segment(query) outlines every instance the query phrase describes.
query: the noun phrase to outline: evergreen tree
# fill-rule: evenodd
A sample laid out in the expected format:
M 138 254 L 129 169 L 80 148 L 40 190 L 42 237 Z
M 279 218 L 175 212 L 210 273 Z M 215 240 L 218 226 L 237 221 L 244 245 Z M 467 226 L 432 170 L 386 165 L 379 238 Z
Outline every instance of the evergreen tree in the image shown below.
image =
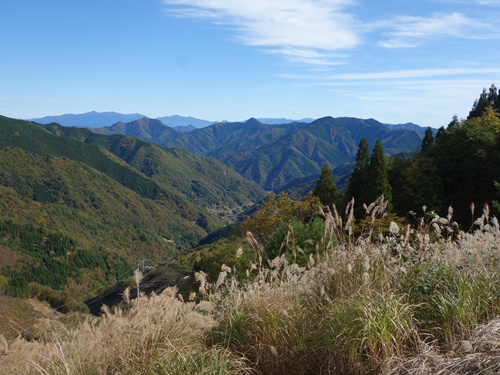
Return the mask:
M 367 139 L 364 136 L 360 142 L 358 150 L 356 156 L 356 162 L 355 167 L 349 179 L 349 184 L 347 190 L 347 199 L 353 198 L 357 201 L 360 200 L 365 182 L 366 184 L 367 173 L 370 161 L 369 146 Z
M 370 182 L 366 186 L 367 196 L 366 194 L 367 202 L 364 203 L 370 203 L 376 200 L 379 196 L 384 195 L 389 202 L 388 208 L 391 206 L 392 196 L 392 190 L 388 180 L 388 165 L 381 142 L 377 141 L 371 157 L 367 175 Z
M 355 167 L 349 179 L 349 184 L 346 193 L 346 199 L 349 200 L 354 197 L 355 203 L 355 210 L 356 216 L 361 216 L 363 212 L 362 204 L 366 203 L 365 198 L 365 189 L 368 182 L 368 169 L 370 162 L 369 145 L 367 140 L 364 136 L 360 142 L 356 157 L 356 162 Z
M 498 96 L 498 90 L 494 84 L 492 84 L 489 89 L 487 98 L 489 103 L 490 108 L 491 107 L 494 107 L 496 102 L 497 102 Z
M 470 112 L 467 119 L 471 119 L 481 117 L 486 109 L 487 108 L 492 108 L 498 110 L 500 109 L 500 96 L 498 90 L 494 84 L 492 84 L 488 91 L 484 88 L 479 98 L 476 99 Z
M 341 199 L 340 193 L 337 188 L 333 177 L 332 170 L 325 163 L 321 170 L 321 174 L 318 180 L 315 188 L 313 192 L 313 195 L 319 198 L 320 201 L 323 205 L 331 207 L 335 204 L 338 209 Z
M 479 98 L 477 99 L 476 99 L 470 112 L 469 111 L 468 119 L 472 119 L 478 117 L 480 117 L 484 111 L 490 104 L 488 98 L 488 94 L 486 90 L 486 88 L 484 88 Z
M 426 151 L 431 145 L 433 142 L 434 144 L 434 138 L 432 129 L 429 127 L 428 127 L 425 132 L 421 147 L 421 151 L 422 153 Z
M 463 121 L 449 128 L 445 132 L 425 154 L 421 155 L 425 160 L 415 165 L 417 169 L 408 171 L 407 176 L 415 183 L 408 185 L 408 189 L 416 193 L 420 190 L 414 187 L 420 185 L 427 193 L 422 192 L 418 195 L 427 198 L 426 206 L 442 214 L 446 213 L 448 206 L 453 205 L 455 220 L 465 226 L 470 223 L 470 205 L 473 201 L 477 207 L 481 207 L 486 201 L 491 207 L 491 202 L 496 199 L 494 181 L 500 181 L 500 152 L 500 120 L 493 108 L 487 107 L 481 117 Z M 416 206 L 418 200 L 414 199 Z
M 438 130 L 435 137 L 435 141 L 437 141 L 445 134 L 446 130 L 442 125 Z

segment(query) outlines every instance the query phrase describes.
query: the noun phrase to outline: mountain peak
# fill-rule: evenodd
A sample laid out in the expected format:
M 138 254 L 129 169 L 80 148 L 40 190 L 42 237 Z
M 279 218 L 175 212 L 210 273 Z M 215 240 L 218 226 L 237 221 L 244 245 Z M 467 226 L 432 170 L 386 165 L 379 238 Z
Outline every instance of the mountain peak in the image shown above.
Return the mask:
M 247 121 L 243 122 L 247 125 L 261 125 L 262 123 L 260 121 L 253 117 L 249 118 Z

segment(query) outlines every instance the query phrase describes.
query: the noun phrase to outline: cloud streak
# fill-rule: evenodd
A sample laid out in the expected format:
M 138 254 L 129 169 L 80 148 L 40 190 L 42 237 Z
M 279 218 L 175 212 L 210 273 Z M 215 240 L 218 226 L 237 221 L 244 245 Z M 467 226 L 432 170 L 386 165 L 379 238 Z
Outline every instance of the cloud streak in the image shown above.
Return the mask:
M 477 1 L 480 5 L 493 6 L 500 7 L 500 1 L 498 0 L 477 0 Z
M 331 52 L 349 51 L 368 43 L 374 43 L 378 39 L 378 46 L 387 49 L 418 47 L 431 40 L 438 40 L 448 38 L 484 38 L 493 35 L 485 31 L 488 27 L 487 23 L 477 21 L 460 12 L 442 13 L 435 13 L 427 17 L 402 15 L 383 20 L 360 20 L 354 15 L 356 0 L 272 0 L 163 0 L 167 12 L 182 17 L 206 20 L 213 23 L 233 28 L 239 41 L 245 45 L 259 47 L 265 52 L 279 54 L 295 62 L 316 65 L 338 65 L 346 61 Z M 499 0 L 476 0 L 477 4 L 495 6 L 500 4 Z
M 390 38 L 378 43 L 383 47 L 388 48 L 415 47 L 427 40 L 449 37 L 476 38 L 480 36 L 479 30 L 484 29 L 484 24 L 469 18 L 463 14 L 456 12 L 447 14 L 435 14 L 430 17 L 424 17 L 402 16 L 397 17 L 386 24 L 391 30 L 385 33 Z
M 465 75 L 475 75 L 482 74 L 487 75 L 500 74 L 500 68 L 439 68 L 435 69 L 425 69 L 403 70 L 399 70 L 379 72 L 357 73 L 348 73 L 329 76 L 328 78 L 332 80 L 363 80 L 361 81 L 370 80 L 406 79 L 415 78 L 435 77 Z
M 351 0 L 318 0 L 314 1 L 294 0 L 240 0 L 236 1 L 218 0 L 164 0 L 164 4 L 168 5 L 167 11 L 172 12 L 181 17 L 205 19 L 218 24 L 234 27 L 238 30 L 238 38 L 245 45 L 260 47 L 271 53 L 279 53 L 293 60 L 318 65 L 330 64 L 334 57 L 330 53 L 334 51 L 352 49 L 360 44 L 360 38 L 354 27 L 358 22 L 354 17 L 345 12 L 345 8 L 351 4 Z

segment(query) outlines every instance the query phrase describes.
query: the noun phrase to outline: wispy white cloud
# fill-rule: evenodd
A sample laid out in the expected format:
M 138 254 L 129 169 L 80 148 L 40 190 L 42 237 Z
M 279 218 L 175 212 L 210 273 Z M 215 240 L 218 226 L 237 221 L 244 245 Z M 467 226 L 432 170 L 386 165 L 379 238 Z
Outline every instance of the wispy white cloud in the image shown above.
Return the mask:
M 378 72 L 356 73 L 349 73 L 332 75 L 327 78 L 334 80 L 378 80 L 419 78 L 430 77 L 454 76 L 465 75 L 475 75 L 482 74 L 487 75 L 500 74 L 500 68 L 481 67 L 479 68 L 447 68 L 427 69 L 399 70 Z
M 388 48 L 415 47 L 430 39 L 439 39 L 447 37 L 476 38 L 481 36 L 480 31 L 485 29 L 485 24 L 470 18 L 461 13 L 454 12 L 447 14 L 435 14 L 429 17 L 399 16 L 384 24 L 389 30 L 385 33 L 389 38 L 378 43 L 383 47 Z M 380 26 L 385 26 L 381 23 Z
M 346 55 L 342 54 L 309 48 L 297 48 L 285 46 L 281 48 L 274 48 L 265 50 L 265 52 L 284 56 L 295 62 L 313 64 L 319 66 L 326 66 L 341 65 L 345 64 Z
M 499 35 L 487 21 L 474 19 L 463 12 L 435 13 L 428 16 L 414 16 L 408 15 L 390 16 L 383 20 L 370 19 L 366 14 L 364 19 L 359 18 L 356 12 L 361 4 L 358 0 L 168 0 L 163 0 L 167 12 L 178 16 L 206 20 L 214 24 L 227 26 L 233 31 L 240 43 L 260 48 L 265 53 L 278 54 L 293 62 L 323 67 L 345 64 L 349 61 L 349 56 L 338 52 L 352 53 L 355 49 L 360 50 L 363 46 L 376 45 L 385 49 L 412 48 L 422 46 L 430 40 L 445 40 L 449 38 L 493 38 Z M 500 0 L 472 0 L 475 4 L 490 5 L 500 5 Z M 455 2 L 464 0 L 441 0 Z
M 500 1 L 498 0 L 477 0 L 477 3 L 481 4 L 479 5 L 495 6 L 500 7 Z
M 247 45 L 261 47 L 272 53 L 279 53 L 293 60 L 307 63 L 320 65 L 331 64 L 335 56 L 329 52 L 350 49 L 360 44 L 360 39 L 355 27 L 358 22 L 353 16 L 345 12 L 345 7 L 352 3 L 352 0 L 318 0 L 314 1 L 294 0 L 240 0 L 236 1 L 218 0 L 163 0 L 164 4 L 168 5 L 167 11 L 172 12 L 179 16 L 193 18 L 206 19 L 219 24 L 229 25 L 237 29 L 241 42 Z

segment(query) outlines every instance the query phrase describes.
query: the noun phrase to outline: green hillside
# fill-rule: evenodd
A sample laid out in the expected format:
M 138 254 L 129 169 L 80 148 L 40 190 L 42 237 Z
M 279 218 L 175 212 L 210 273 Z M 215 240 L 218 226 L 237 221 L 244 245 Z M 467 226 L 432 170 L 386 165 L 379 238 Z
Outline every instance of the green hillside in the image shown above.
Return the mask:
M 268 190 L 278 191 L 295 180 L 310 176 L 318 176 L 322 165 L 328 163 L 334 168 L 353 161 L 360 139 L 365 136 L 373 145 L 380 139 L 387 153 L 391 155 L 407 152 L 413 152 L 420 147 L 422 136 L 413 131 L 402 129 L 393 131 L 374 120 L 364 120 L 352 118 L 339 118 L 325 117 L 309 124 L 299 123 L 280 125 L 263 125 L 253 118 L 245 123 L 219 124 L 203 129 L 196 130 L 168 142 L 169 147 L 186 147 L 194 152 L 211 156 L 221 161 L 246 177 L 253 180 Z M 202 145 L 199 140 L 204 138 L 213 140 Z
M 172 128 L 165 125 L 159 120 L 152 119 L 145 117 L 129 122 L 119 122 L 109 127 L 92 129 L 93 132 L 106 135 L 118 134 L 129 135 L 150 141 L 154 141 L 159 144 L 163 144 L 166 140 L 174 138 L 180 135 L 180 133 Z
M 365 136 L 371 144 L 375 144 L 377 140 L 381 141 L 385 151 L 390 155 L 405 153 L 414 153 L 420 146 L 423 135 L 409 129 L 397 129 L 393 130 L 373 119 L 362 119 L 345 117 L 339 118 L 325 117 L 309 123 L 298 122 L 275 125 L 264 124 L 253 118 L 245 122 L 219 123 L 182 134 L 156 120 L 146 118 L 128 123 L 118 123 L 110 127 L 94 130 L 103 134 L 121 134 L 135 136 L 171 148 L 185 149 L 197 155 L 213 157 L 267 190 L 280 191 L 286 186 L 295 185 L 294 181 L 300 181 L 304 178 L 312 177 L 317 178 L 322 165 L 328 163 L 334 169 L 347 163 L 352 163 L 360 140 Z
M 0 117 L 0 288 L 13 295 L 26 295 L 34 290 L 27 283 L 35 282 L 49 288 L 50 293 L 43 289 L 47 299 L 59 290 L 79 294 L 130 274 L 137 262 L 145 258 L 149 264 L 164 263 L 192 247 L 210 232 L 222 226 L 224 222 L 215 214 L 232 210 L 236 212 L 239 206 L 250 205 L 265 194 L 257 185 L 250 183 L 215 160 L 196 157 L 183 150 L 166 150 L 131 137 L 96 135 L 84 129 L 66 128 L 52 124 L 45 128 L 34 123 Z
M 46 128 L 55 134 L 81 140 L 86 143 L 102 146 L 145 175 L 178 193 L 182 194 L 190 200 L 209 210 L 233 220 L 235 214 L 265 197 L 265 191 L 257 184 L 246 179 L 214 158 L 203 158 L 195 155 L 183 149 L 165 149 L 154 144 L 133 137 L 121 135 L 106 136 L 93 133 L 86 129 L 65 127 L 55 124 L 51 124 Z

